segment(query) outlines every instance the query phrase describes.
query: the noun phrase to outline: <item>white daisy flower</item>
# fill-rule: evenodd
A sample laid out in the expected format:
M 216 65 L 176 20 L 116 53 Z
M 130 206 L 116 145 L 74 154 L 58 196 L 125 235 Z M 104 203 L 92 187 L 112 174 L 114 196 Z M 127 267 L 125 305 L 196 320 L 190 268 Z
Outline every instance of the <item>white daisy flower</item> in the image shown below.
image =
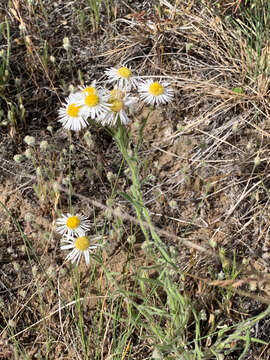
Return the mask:
M 81 104 L 83 97 L 81 93 L 77 93 L 73 94 L 70 94 L 68 98 L 66 100 L 66 104 L 58 110 L 59 115 L 59 119 L 58 121 L 62 123 L 63 127 L 70 130 L 79 131 L 88 125 L 88 122 L 84 115 L 83 107 Z
M 172 101 L 173 95 L 173 91 L 168 82 L 155 81 L 151 79 L 148 79 L 148 80 L 141 82 L 138 87 L 139 94 L 141 99 L 148 104 L 153 105 L 157 104 L 158 105 L 167 103 L 171 101 Z
M 105 90 L 99 90 L 92 86 L 88 87 L 85 87 L 81 92 L 81 93 L 83 97 L 81 102 L 80 105 L 82 105 L 82 114 L 86 117 L 90 117 L 93 119 L 100 116 L 104 115 L 109 109 L 109 106 L 107 102 L 108 98 L 108 97 L 105 92 Z
M 63 245 L 61 246 L 61 250 L 64 250 L 71 249 L 70 253 L 67 255 L 66 260 L 71 260 L 72 263 L 76 263 L 78 266 L 81 256 L 84 255 L 85 261 L 88 266 L 90 263 L 90 254 L 97 248 L 102 245 L 98 244 L 91 245 L 90 238 L 84 234 L 80 235 L 82 236 L 76 237 L 69 237 L 63 240 Z
M 65 236 L 69 236 L 76 235 L 80 236 L 90 229 L 90 222 L 86 216 L 78 214 L 76 215 L 71 215 L 69 212 L 67 215 L 63 214 L 61 218 L 58 218 L 56 222 L 58 226 L 57 231 L 63 235 Z
M 110 92 L 110 96 L 108 100 L 108 101 L 110 105 L 110 109 L 108 113 L 106 114 L 104 118 L 101 118 L 97 120 L 103 124 L 101 125 L 105 125 L 114 126 L 117 124 L 117 119 L 119 118 L 122 124 L 127 125 L 130 121 L 130 120 L 127 114 L 128 107 L 129 107 L 138 101 L 137 97 L 132 97 L 127 94 L 123 91 L 118 89 L 115 89 Z
M 83 94 L 88 95 L 97 94 L 96 81 L 93 81 L 91 85 L 89 86 L 79 86 L 79 88 Z
M 113 67 L 110 68 L 105 71 L 105 74 L 109 77 L 108 82 L 116 82 L 116 83 L 119 88 L 129 90 L 131 86 L 132 87 L 136 88 L 137 87 L 139 82 L 137 77 L 136 77 L 132 74 L 132 70 L 127 67 L 123 66 L 117 68 Z

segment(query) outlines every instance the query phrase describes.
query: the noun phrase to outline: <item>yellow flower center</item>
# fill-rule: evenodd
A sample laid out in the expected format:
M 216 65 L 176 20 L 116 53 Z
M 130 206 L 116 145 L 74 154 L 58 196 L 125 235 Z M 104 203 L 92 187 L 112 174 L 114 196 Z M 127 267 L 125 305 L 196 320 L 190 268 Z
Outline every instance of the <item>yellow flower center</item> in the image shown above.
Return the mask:
M 151 95 L 156 96 L 162 95 L 164 93 L 164 89 L 162 85 L 158 82 L 154 82 L 151 84 L 150 85 L 148 90 Z
M 118 89 L 113 89 L 115 90 L 110 91 L 110 99 L 111 101 L 115 100 L 122 99 L 125 97 L 125 93 L 122 91 Z
M 80 109 L 82 107 L 74 103 L 72 104 L 68 105 L 67 110 L 67 114 L 71 117 L 77 117 Z
M 124 105 L 123 101 L 118 99 L 115 99 L 110 102 L 111 104 L 111 110 L 114 112 L 120 112 L 121 109 L 123 109 Z
M 85 97 L 85 104 L 90 107 L 93 107 L 98 105 L 99 103 L 99 98 L 97 94 L 95 93 L 88 95 Z
M 86 236 L 82 236 L 77 238 L 76 239 L 74 245 L 78 250 L 83 251 L 87 250 L 88 249 L 90 245 L 90 241 L 88 237 Z
M 80 220 L 78 216 L 72 216 L 68 218 L 66 222 L 66 226 L 70 229 L 72 229 L 72 230 L 76 228 L 80 225 Z
M 131 74 L 132 74 L 131 70 L 126 67 L 122 67 L 117 70 L 117 74 L 121 77 L 126 79 L 130 78 Z
M 97 93 L 96 89 L 93 87 L 87 87 L 81 91 L 86 95 L 92 95 Z

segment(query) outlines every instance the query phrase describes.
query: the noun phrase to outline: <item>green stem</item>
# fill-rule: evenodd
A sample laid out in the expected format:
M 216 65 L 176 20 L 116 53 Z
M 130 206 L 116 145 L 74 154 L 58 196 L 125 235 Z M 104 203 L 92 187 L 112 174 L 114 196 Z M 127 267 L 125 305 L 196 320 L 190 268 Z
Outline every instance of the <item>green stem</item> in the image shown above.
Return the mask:
M 128 165 L 131 172 L 132 181 L 132 185 L 131 189 L 133 197 L 133 204 L 135 208 L 137 217 L 139 221 L 141 229 L 145 237 L 146 241 L 150 242 L 149 241 L 149 235 L 147 229 L 148 227 L 150 230 L 151 236 L 160 253 L 167 263 L 169 263 L 174 266 L 175 266 L 172 262 L 169 255 L 165 249 L 161 240 L 159 236 L 155 230 L 150 217 L 148 210 L 144 205 L 143 197 L 139 180 L 138 163 L 138 148 L 142 142 L 138 142 L 138 145 L 135 151 L 135 156 L 129 154 L 128 149 L 129 138 L 125 127 L 121 123 L 118 118 L 118 126 L 117 131 L 113 135 L 116 142 L 124 158 Z M 150 115 L 154 108 L 151 108 L 148 113 L 145 121 L 142 125 L 139 133 L 142 139 L 143 134 L 143 130 Z M 144 226 L 146 222 L 148 226 Z
M 71 153 L 72 137 L 70 131 L 69 134 L 69 157 L 68 161 L 69 171 L 69 182 L 68 180 L 69 186 L 69 196 L 68 194 L 69 200 L 69 210 L 71 214 L 73 214 L 72 197 L 72 190 L 71 173 Z
M 131 172 L 132 182 L 131 192 L 132 192 L 134 202 L 133 202 L 138 220 L 139 220 L 140 226 L 147 241 L 149 241 L 149 236 L 146 228 L 142 221 L 144 221 L 143 217 L 143 213 L 144 205 L 139 180 L 137 163 L 137 159 L 129 155 L 128 150 L 128 136 L 125 127 L 121 123 L 119 119 L 118 123 L 118 127 L 114 137 L 119 149 L 128 165 Z

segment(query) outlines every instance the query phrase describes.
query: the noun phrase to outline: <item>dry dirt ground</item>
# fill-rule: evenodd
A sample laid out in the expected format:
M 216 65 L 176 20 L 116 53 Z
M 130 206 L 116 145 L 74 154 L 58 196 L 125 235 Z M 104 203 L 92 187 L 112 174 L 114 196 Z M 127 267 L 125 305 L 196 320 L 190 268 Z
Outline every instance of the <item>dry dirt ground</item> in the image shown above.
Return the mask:
M 248 59 L 236 37 L 225 25 L 225 16 L 241 17 L 228 6 L 210 13 L 200 1 L 182 1 L 177 9 L 158 1 L 122 1 L 107 14 L 105 5 L 102 6 L 99 28 L 94 32 L 88 17 L 81 24 L 79 15 L 85 5 L 84 1 L 71 3 L 63 0 L 53 1 L 33 2 L 33 10 L 23 2 L 2 2 L 0 13 L 7 16 L 10 29 L 11 52 L 9 81 L 1 91 L 0 106 L 6 115 L 13 105 L 15 121 L 7 126 L 1 126 L 0 159 L 0 199 L 6 208 L 0 207 L 1 234 L 0 241 L 0 295 L 2 314 L 14 313 L 14 334 L 24 330 L 19 338 L 31 359 L 39 351 L 40 358 L 45 358 L 43 340 L 40 334 L 46 329 L 55 335 L 51 348 L 55 359 L 71 358 L 72 354 L 56 334 L 59 326 L 71 327 L 68 314 L 59 322 L 54 294 L 44 273 L 39 273 L 40 266 L 50 273 L 63 300 L 69 300 L 66 289 L 71 287 L 70 267 L 65 263 L 65 254 L 60 251 L 60 238 L 55 231 L 55 220 L 59 211 L 68 212 L 68 194 L 55 189 L 55 182 L 64 187 L 66 178 L 71 171 L 74 194 L 72 198 L 74 210 L 88 215 L 93 225 L 92 234 L 103 232 L 107 240 L 102 255 L 106 264 L 120 281 L 124 280 L 132 289 L 132 275 L 140 265 L 149 265 L 147 257 L 141 247 L 142 238 L 139 232 L 131 256 L 128 238 L 131 225 L 126 221 L 116 230 L 108 223 L 104 229 L 104 210 L 93 206 L 87 199 L 94 199 L 105 206 L 112 195 L 112 186 L 107 173 L 119 174 L 116 192 L 110 206 L 132 216 L 136 215 L 131 205 L 118 194 L 129 191 L 131 181 L 114 142 L 105 130 L 92 123 L 90 128 L 92 143 L 89 148 L 82 132 L 70 135 L 62 129 L 57 121 L 57 111 L 71 84 L 90 83 L 94 78 L 104 82 L 103 70 L 126 61 L 140 76 L 155 75 L 170 79 L 175 92 L 173 104 L 154 110 L 147 122 L 140 152 L 141 164 L 140 173 L 145 204 L 150 211 L 154 224 L 159 228 L 202 247 L 213 254 L 201 252 L 185 246 L 174 238 L 163 236 L 164 246 L 173 251 L 175 260 L 185 277 L 185 285 L 190 296 L 205 305 L 209 314 L 219 307 L 222 298 L 216 286 L 209 286 L 206 280 L 217 280 L 223 269 L 220 251 L 225 253 L 228 264 L 235 262 L 242 281 L 235 285 L 236 292 L 226 306 L 228 323 L 242 320 L 263 310 L 269 302 L 269 198 L 269 109 L 268 80 L 261 75 L 255 80 L 250 78 Z M 90 322 L 98 303 L 111 289 L 98 265 L 91 271 L 81 264 L 82 289 L 89 291 L 85 322 Z M 5 341 L 11 336 L 5 327 L 6 320 L 3 314 L 0 323 L 2 330 L 0 340 L 0 359 L 12 358 L 15 344 Z M 132 149 L 138 142 L 138 128 L 148 111 L 141 103 L 134 120 L 129 126 Z M 13 156 L 24 152 L 27 147 L 23 140 L 27 134 L 36 138 L 32 160 L 25 158 L 21 164 L 15 164 Z M 268 342 L 269 319 L 265 319 L 254 331 L 253 335 Z M 55 62 L 41 63 L 46 40 L 49 54 L 55 56 Z M 257 359 L 263 348 L 252 346 L 245 359 Z M 152 353 L 145 348 L 129 359 L 144 359 Z M 65 36 L 69 37 L 71 48 L 68 55 L 61 44 Z M 85 278 L 90 275 L 97 277 L 96 287 L 90 288 Z M 45 152 L 40 150 L 39 143 L 46 139 L 50 147 Z M 38 294 L 34 285 L 37 280 L 46 289 Z M 37 297 L 41 297 L 46 306 L 43 310 L 37 307 Z M 41 318 L 49 316 L 47 321 L 27 329 Z M 240 95 L 232 91 L 236 86 L 244 90 Z M 110 343 L 109 336 L 103 350 L 105 355 Z M 69 165 L 70 143 L 74 147 Z M 20 104 L 24 105 L 25 113 L 22 118 Z M 37 166 L 42 171 L 41 177 L 36 174 Z M 254 292 L 250 292 L 250 282 L 255 286 Z M 216 285 L 227 286 L 222 279 Z M 238 359 L 237 351 L 229 359 Z M 261 358 L 268 359 L 267 349 Z M 26 27 L 25 32 L 19 29 L 20 24 Z M 29 237 L 26 243 L 21 231 Z M 30 42 L 24 40 L 28 34 Z

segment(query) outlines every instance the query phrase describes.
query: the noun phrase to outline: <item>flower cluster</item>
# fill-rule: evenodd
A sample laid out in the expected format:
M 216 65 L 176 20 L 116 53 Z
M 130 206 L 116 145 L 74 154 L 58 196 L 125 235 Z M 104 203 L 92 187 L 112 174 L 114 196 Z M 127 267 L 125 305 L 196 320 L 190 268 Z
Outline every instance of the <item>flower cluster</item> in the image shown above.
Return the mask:
M 168 82 L 160 81 L 149 79 L 143 80 L 133 75 L 132 70 L 125 66 L 107 69 L 104 74 L 108 77 L 107 83 L 114 85 L 111 90 L 98 86 L 95 81 L 88 86 L 80 87 L 78 92 L 70 94 L 66 100 L 66 104 L 59 109 L 59 120 L 65 128 L 70 130 L 79 131 L 88 125 L 88 119 L 94 120 L 105 126 L 114 126 L 120 123 L 126 126 L 130 121 L 129 117 L 130 107 L 142 100 L 147 104 L 152 106 L 169 103 L 173 97 L 173 91 Z M 90 254 L 101 244 L 92 244 L 92 240 L 98 239 L 91 239 L 86 234 L 89 229 L 89 220 L 83 215 L 78 214 L 74 215 L 68 213 L 67 215 L 63 214 L 61 218 L 57 219 L 58 231 L 63 237 L 61 249 L 70 251 L 66 258 L 72 262 L 78 264 L 83 254 L 86 264 L 90 265 Z
M 101 244 L 91 244 L 90 237 L 85 234 L 90 229 L 90 223 L 86 216 L 78 214 L 76 215 L 72 215 L 68 213 L 67 215 L 63 214 L 62 213 L 62 217 L 57 219 L 57 223 L 58 227 L 57 231 L 64 236 L 63 237 L 61 248 L 63 250 L 70 250 L 70 253 L 67 255 L 66 260 L 71 260 L 72 263 L 78 264 L 83 254 L 86 264 L 89 265 L 90 263 L 90 254 Z M 96 239 L 91 239 L 92 240 Z
M 107 83 L 115 85 L 111 91 L 104 88 L 98 87 L 95 81 L 90 86 L 80 87 L 80 91 L 71 94 L 67 97 L 66 102 L 59 110 L 59 120 L 62 124 L 64 128 L 76 131 L 79 131 L 87 126 L 89 118 L 95 120 L 103 125 L 115 126 L 118 120 L 125 125 L 131 121 L 128 116 L 130 107 L 135 104 L 138 103 L 139 99 L 150 105 L 157 105 L 164 104 L 171 101 L 173 97 L 173 91 L 168 82 L 156 81 L 151 79 L 143 80 L 133 75 L 132 70 L 125 66 L 107 69 L 104 74 L 108 77 Z M 138 96 L 132 96 L 135 91 Z

